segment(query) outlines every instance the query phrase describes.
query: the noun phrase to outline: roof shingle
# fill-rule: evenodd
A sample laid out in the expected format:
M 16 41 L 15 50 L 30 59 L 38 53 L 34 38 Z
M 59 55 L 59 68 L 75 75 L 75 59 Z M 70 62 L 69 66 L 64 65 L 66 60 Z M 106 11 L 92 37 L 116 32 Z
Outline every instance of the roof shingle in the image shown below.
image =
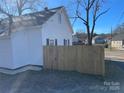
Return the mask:
M 124 40 L 124 34 L 119 34 L 115 35 L 112 39 L 112 41 L 120 41 Z
M 54 8 L 46 10 L 45 10 L 38 12 L 31 13 L 20 16 L 17 16 L 13 17 L 13 21 L 12 28 L 15 28 L 21 26 L 30 26 L 43 25 L 48 19 L 54 15 L 57 11 L 58 10 L 64 7 L 62 6 L 60 7 Z M 2 19 L 0 26 L 0 31 L 2 31 L 5 30 L 3 31 L 7 30 L 8 26 L 8 18 L 7 18 L 3 20 Z

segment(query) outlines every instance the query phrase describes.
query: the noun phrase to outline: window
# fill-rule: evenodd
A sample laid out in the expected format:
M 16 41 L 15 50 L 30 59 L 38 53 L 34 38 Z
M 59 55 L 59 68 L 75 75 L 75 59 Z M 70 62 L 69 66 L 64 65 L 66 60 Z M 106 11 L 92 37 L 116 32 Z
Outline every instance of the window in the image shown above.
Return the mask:
M 68 39 L 64 39 L 64 46 L 66 46 L 70 45 L 70 40 Z
M 49 39 L 46 39 L 46 45 L 49 46 Z
M 68 38 L 68 45 L 70 45 L 70 40 Z
M 57 39 L 55 39 L 55 46 L 59 45 L 57 43 Z
M 58 21 L 61 25 L 62 17 L 61 19 L 61 14 L 59 12 L 58 17 Z
M 122 44 L 124 45 L 124 40 L 122 40 Z
M 64 46 L 68 45 L 67 44 L 67 40 L 65 38 L 64 40 Z
M 46 45 L 49 46 L 57 46 L 58 44 L 57 39 L 46 39 Z
M 52 40 L 49 40 L 49 44 L 50 46 L 54 46 L 54 40 L 50 39 Z

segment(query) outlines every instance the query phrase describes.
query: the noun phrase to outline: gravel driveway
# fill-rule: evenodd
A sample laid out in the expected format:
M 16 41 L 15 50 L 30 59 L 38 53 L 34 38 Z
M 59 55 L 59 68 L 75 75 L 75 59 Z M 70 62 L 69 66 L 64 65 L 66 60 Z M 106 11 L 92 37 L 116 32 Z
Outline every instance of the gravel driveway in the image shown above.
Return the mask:
M 42 71 L 27 71 L 19 74 L 13 75 L 8 75 L 0 73 L 0 93 L 124 93 L 124 71 L 123 67 L 120 67 L 118 62 L 118 64 L 117 64 L 114 62 L 106 62 L 106 72 L 107 72 L 105 77 L 90 75 L 83 74 L 75 72 L 71 72 L 55 71 L 44 70 Z

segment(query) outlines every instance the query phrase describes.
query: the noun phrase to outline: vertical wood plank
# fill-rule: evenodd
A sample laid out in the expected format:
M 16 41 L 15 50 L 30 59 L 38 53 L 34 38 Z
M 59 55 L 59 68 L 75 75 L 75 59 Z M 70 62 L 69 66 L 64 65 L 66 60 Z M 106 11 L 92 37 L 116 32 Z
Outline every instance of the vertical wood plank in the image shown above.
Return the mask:
M 82 73 L 95 74 L 103 75 L 105 74 L 105 70 L 104 55 L 104 48 L 100 46 L 46 46 L 43 48 L 44 60 L 44 68 L 51 69 L 63 70 L 68 71 L 77 71 Z

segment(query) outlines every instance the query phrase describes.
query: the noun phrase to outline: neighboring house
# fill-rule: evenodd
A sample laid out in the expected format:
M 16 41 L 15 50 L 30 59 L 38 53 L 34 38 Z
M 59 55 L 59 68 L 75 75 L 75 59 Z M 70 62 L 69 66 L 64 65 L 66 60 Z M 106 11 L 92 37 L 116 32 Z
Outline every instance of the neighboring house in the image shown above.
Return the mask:
M 3 19 L 5 20 L 1 21 L 0 28 L 1 33 L 0 36 L 0 72 L 2 68 L 3 69 L 16 69 L 22 67 L 26 67 L 31 68 L 36 67 L 43 66 L 43 46 L 48 46 L 46 45 L 55 46 L 64 46 L 72 45 L 72 35 L 73 31 L 67 15 L 64 7 L 59 7 L 57 8 L 49 9 L 45 8 L 45 10 L 40 12 L 32 13 L 24 15 L 19 17 L 15 17 L 13 18 L 12 31 L 9 35 L 8 32 L 8 19 Z
M 79 39 L 76 35 L 72 35 L 72 41 L 74 42 L 78 42 L 79 40 Z
M 75 35 L 73 35 L 72 38 L 72 44 L 75 45 L 82 45 L 83 44 L 82 40 Z
M 118 34 L 116 35 L 112 38 L 111 47 L 119 49 L 123 49 L 124 47 L 124 34 Z
M 112 37 L 113 36 L 109 35 L 105 37 L 105 41 L 108 43 L 110 43 L 112 39 Z
M 105 38 L 101 36 L 95 36 L 92 40 L 92 44 L 105 44 Z
M 73 35 L 72 38 L 73 45 L 84 45 L 85 43 L 86 38 L 87 40 L 87 35 L 84 33 L 77 33 Z

